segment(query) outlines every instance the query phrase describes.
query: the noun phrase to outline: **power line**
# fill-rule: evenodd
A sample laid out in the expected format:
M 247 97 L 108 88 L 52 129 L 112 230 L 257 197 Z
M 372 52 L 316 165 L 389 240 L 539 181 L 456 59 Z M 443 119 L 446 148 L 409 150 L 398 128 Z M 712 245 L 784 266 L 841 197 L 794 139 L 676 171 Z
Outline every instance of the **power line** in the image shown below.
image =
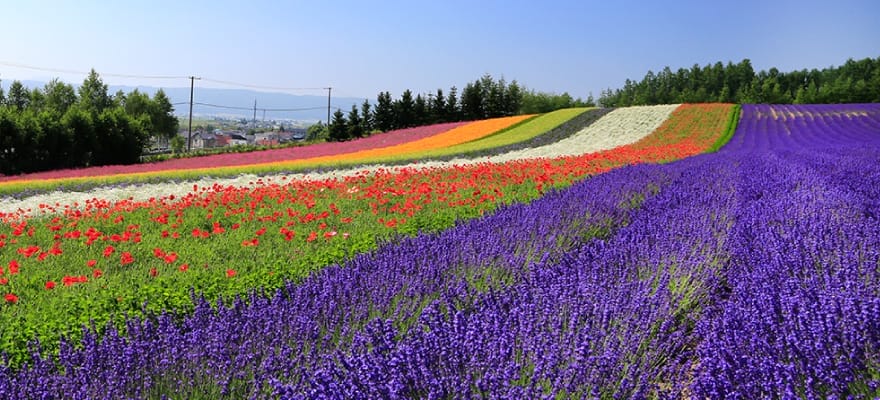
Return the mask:
M 317 107 L 297 108 L 261 108 L 257 107 L 256 110 L 262 111 L 273 112 L 282 112 L 305 111 L 321 109 L 327 108 L 323 106 L 315 106 Z M 216 108 L 236 110 L 241 110 L 250 111 L 255 109 L 254 107 L 250 107 L 230 106 L 199 102 L 195 102 L 192 104 Z
M 36 70 L 50 72 L 86 75 L 90 74 L 90 71 L 88 72 L 76 70 L 53 68 L 42 67 L 4 61 L 0 61 L 0 65 L 18 68 Z M 104 76 L 126 78 L 151 79 L 189 79 L 189 76 L 170 76 L 148 75 L 123 74 L 115 73 L 107 73 L 105 72 L 98 74 Z
M 208 82 L 234 86 L 258 89 L 285 91 L 328 90 L 328 103 L 326 107 L 328 114 L 328 124 L 329 122 L 331 106 L 330 87 L 286 87 L 250 84 L 238 82 L 206 78 L 198 78 L 194 76 L 152 75 L 109 73 L 104 72 L 98 75 L 112 77 L 142 79 L 163 79 L 167 80 L 176 79 L 186 79 L 190 80 L 191 97 L 189 102 L 176 102 L 171 105 L 182 105 L 189 104 L 191 109 L 192 105 L 196 105 L 233 110 L 244 110 L 249 111 L 253 109 L 256 114 L 257 109 L 266 112 L 287 112 L 308 111 L 326 108 L 322 106 L 298 108 L 257 108 L 255 103 L 254 108 L 222 105 L 198 102 L 194 102 L 192 98 L 194 86 L 194 80 L 202 80 Z M 18 68 L 51 72 L 71 74 L 88 75 L 91 71 L 87 72 L 78 70 L 37 66 L 0 60 L 0 65 Z M 337 105 L 332 105 L 332 107 L 341 108 Z M 190 109 L 190 119 L 192 112 Z
M 323 90 L 327 88 L 303 87 L 281 87 L 249 84 L 229 81 L 220 80 L 205 78 L 203 78 L 204 81 L 209 82 L 223 84 L 233 86 L 237 86 L 250 88 L 263 89 L 286 91 L 309 90 Z
M 205 78 L 201 78 L 203 81 L 227 85 L 258 89 L 262 89 L 284 91 L 325 90 L 327 88 L 319 87 L 284 87 L 278 86 L 250 84 L 224 80 Z M 70 69 L 56 68 L 37 66 L 0 60 L 0 65 L 18 68 L 58 73 L 62 73 L 83 75 L 87 75 L 91 72 Z M 102 72 L 98 74 L 102 76 L 125 78 L 154 79 L 163 79 L 167 80 L 176 79 L 190 79 L 190 76 L 160 75 L 144 75 L 132 74 L 110 73 Z

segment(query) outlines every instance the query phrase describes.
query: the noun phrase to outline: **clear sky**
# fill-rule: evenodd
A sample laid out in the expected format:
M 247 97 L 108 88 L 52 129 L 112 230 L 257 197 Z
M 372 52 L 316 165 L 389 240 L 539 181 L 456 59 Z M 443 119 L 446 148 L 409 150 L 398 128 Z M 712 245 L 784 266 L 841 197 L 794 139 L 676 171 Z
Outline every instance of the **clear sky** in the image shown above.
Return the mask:
M 83 75 L 14 67 L 9 64 L 78 71 L 94 68 L 100 73 L 159 76 L 195 76 L 254 85 L 291 88 L 334 87 L 333 95 L 374 98 L 378 92 L 387 90 L 395 97 L 408 88 L 419 94 L 463 85 L 487 73 L 523 84 L 530 89 L 560 93 L 566 91 L 576 97 L 599 96 L 601 89 L 621 87 L 625 78 L 641 79 L 648 70 L 674 69 L 749 58 L 757 71 L 775 66 L 782 71 L 838 66 L 850 58 L 880 57 L 880 0 L 790 1 L 715 0 L 646 2 L 636 1 L 441 0 L 229 1 L 152 0 L 148 1 L 90 1 L 0 0 L 0 78 L 6 88 L 11 80 L 60 78 L 73 83 L 82 82 Z M 188 87 L 188 79 L 131 79 L 104 75 L 105 83 L 167 87 Z M 230 87 L 202 80 L 199 86 Z M 325 93 L 321 91 L 289 91 L 302 94 Z

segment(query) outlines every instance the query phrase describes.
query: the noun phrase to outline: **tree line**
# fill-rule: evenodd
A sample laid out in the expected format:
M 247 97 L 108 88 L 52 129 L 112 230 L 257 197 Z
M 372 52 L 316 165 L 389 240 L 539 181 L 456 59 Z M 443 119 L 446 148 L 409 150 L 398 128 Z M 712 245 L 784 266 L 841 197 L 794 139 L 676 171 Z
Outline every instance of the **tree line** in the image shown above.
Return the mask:
M 77 90 L 55 78 L 42 88 L 26 89 L 20 81 L 12 81 L 6 94 L 0 86 L 0 174 L 8 175 L 65 168 L 137 163 L 152 138 L 171 138 L 177 134 L 178 122 L 169 99 L 161 89 L 152 98 L 136 90 L 126 94 L 120 91 L 113 95 L 108 94 L 108 88 L 96 71 L 92 70 Z
M 343 141 L 366 136 L 376 131 L 380 132 L 438 123 L 476 120 L 522 114 L 544 113 L 563 108 L 595 105 L 591 95 L 586 101 L 574 98 L 567 93 L 560 94 L 539 92 L 522 87 L 515 80 L 509 83 L 503 78 L 497 80 L 487 74 L 472 82 L 467 83 L 460 95 L 456 86 L 452 86 L 447 93 L 438 88 L 434 93 L 412 95 L 412 91 L 407 89 L 395 100 L 388 91 L 378 93 L 375 105 L 366 100 L 359 107 L 355 104 L 347 113 L 337 108 L 325 134 L 328 141 Z M 310 135 L 320 135 L 321 130 L 325 128 L 321 123 L 310 129 Z
M 603 91 L 598 102 L 605 107 L 620 107 L 638 105 L 708 102 L 787 104 L 842 103 L 861 103 L 880 102 L 880 57 L 857 60 L 849 59 L 840 67 L 782 72 L 775 68 L 755 72 L 748 58 L 736 64 L 729 62 L 725 65 L 720 62 L 702 67 L 696 64 L 689 69 L 681 68 L 674 72 L 668 66 L 658 73 L 649 71 L 641 81 L 626 80 L 622 88 Z

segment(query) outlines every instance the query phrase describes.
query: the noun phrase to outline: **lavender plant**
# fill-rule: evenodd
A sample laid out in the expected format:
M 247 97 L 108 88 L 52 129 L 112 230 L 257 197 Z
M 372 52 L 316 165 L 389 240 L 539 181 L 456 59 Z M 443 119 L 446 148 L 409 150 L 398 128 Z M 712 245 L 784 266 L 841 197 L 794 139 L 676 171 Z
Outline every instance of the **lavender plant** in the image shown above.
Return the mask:
M 870 398 L 880 396 L 880 123 L 878 105 L 800 106 L 745 106 L 741 123 L 729 145 L 719 152 L 662 165 L 643 165 L 614 170 L 527 204 L 502 206 L 498 212 L 439 233 L 400 240 L 320 272 L 273 294 L 255 293 L 227 304 L 198 301 L 194 314 L 179 315 L 169 312 L 129 321 L 125 328 L 87 327 L 84 341 L 64 344 L 58 356 L 45 356 L 35 343 L 32 363 L 18 370 L 0 367 L 0 397 L 18 398 L 620 398 Z

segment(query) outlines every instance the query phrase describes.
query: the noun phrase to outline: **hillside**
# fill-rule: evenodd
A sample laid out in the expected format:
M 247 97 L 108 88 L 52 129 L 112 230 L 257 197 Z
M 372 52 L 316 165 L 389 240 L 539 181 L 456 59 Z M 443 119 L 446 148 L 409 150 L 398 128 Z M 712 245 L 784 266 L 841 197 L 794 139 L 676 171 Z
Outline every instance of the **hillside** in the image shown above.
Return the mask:
M 712 104 L 618 108 L 591 120 L 585 110 L 508 121 L 484 120 L 410 141 L 334 155 L 344 160 L 362 150 L 358 165 L 332 170 L 325 155 L 293 161 L 319 168 L 304 175 L 293 170 L 257 176 L 258 166 L 237 166 L 238 177 L 144 183 L 126 173 L 82 191 L 19 195 L 19 203 L 4 204 L 0 227 L 0 264 L 5 303 L 0 304 L 0 350 L 10 355 L 6 366 L 0 365 L 0 397 L 151 397 L 276 398 L 487 397 L 765 398 L 787 391 L 796 397 L 877 397 L 877 355 L 880 348 L 880 254 L 879 205 L 880 109 L 876 104 L 791 106 Z M 444 134 L 471 125 L 456 142 Z M 412 162 L 402 166 L 382 163 L 399 156 Z M 40 351 L 24 350 L 35 337 L 40 338 Z M 446 149 L 460 149 L 458 157 L 444 160 Z

